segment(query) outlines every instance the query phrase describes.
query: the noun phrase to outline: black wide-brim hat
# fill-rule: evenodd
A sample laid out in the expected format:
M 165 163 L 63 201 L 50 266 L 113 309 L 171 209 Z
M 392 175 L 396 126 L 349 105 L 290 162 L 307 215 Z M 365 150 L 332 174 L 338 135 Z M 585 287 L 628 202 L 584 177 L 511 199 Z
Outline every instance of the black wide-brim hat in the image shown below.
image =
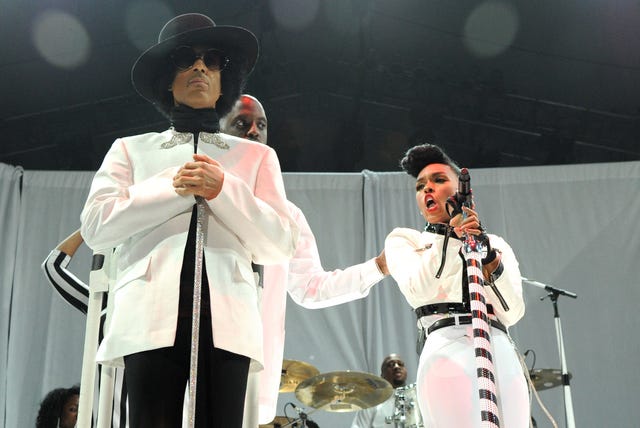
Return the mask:
M 246 70 L 247 75 L 252 71 L 258 56 L 258 42 L 254 34 L 245 28 L 234 26 L 216 26 L 215 22 L 207 16 L 196 13 L 189 13 L 175 17 L 166 23 L 160 32 L 158 38 L 158 43 L 141 54 L 134 64 L 131 73 L 132 84 L 140 95 L 152 103 L 158 102 L 155 84 L 159 75 L 166 72 L 170 54 L 175 48 L 183 45 L 192 46 L 200 45 L 221 50 L 232 61 L 239 61 Z

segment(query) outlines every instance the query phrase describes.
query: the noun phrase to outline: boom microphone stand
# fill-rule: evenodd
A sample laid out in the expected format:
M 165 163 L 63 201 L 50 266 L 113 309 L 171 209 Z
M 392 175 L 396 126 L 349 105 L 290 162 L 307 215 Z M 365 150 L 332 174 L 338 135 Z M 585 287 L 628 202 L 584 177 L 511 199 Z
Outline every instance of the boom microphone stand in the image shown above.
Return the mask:
M 557 301 L 559 296 L 562 295 L 573 298 L 577 298 L 577 294 L 542 283 L 522 277 L 523 282 L 530 284 L 548 291 L 547 295 L 540 298 L 542 301 L 548 296 L 553 304 L 555 325 L 557 341 L 561 363 L 561 368 L 563 383 L 565 415 L 565 419 L 567 428 L 575 428 L 575 422 L 570 385 L 570 380 L 567 367 L 561 324 Z

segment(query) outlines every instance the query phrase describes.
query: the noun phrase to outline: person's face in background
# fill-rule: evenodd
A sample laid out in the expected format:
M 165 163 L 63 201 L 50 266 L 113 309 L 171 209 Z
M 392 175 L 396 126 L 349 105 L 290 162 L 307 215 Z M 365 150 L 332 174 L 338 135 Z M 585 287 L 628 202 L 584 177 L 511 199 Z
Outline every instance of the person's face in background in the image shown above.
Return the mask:
M 242 95 L 234 105 L 232 109 L 221 122 L 221 131 L 231 135 L 255 141 L 263 144 L 267 144 L 268 123 L 264 109 L 260 102 L 256 98 L 246 95 Z
M 182 104 L 195 109 L 214 108 L 221 94 L 221 68 L 224 62 L 221 52 L 218 59 L 215 58 L 217 51 L 202 46 L 190 47 L 184 46 L 176 49 L 172 57 L 177 71 L 171 86 L 175 105 Z M 190 57 L 194 62 L 189 61 Z
M 382 367 L 382 371 L 381 376 L 386 380 L 395 388 L 397 388 L 405 385 L 407 377 L 407 372 L 404 361 L 396 354 L 390 354 L 383 362 Z
M 78 413 L 79 395 L 72 395 L 66 402 L 63 406 L 59 424 L 59 428 L 74 428 L 76 424 L 77 420 Z
M 424 218 L 431 224 L 438 223 L 449 223 L 450 217 L 446 208 L 446 203 L 448 198 L 455 194 L 458 184 L 458 176 L 450 166 L 445 164 L 433 163 L 422 169 L 417 178 L 416 183 L 416 201 L 419 209 Z

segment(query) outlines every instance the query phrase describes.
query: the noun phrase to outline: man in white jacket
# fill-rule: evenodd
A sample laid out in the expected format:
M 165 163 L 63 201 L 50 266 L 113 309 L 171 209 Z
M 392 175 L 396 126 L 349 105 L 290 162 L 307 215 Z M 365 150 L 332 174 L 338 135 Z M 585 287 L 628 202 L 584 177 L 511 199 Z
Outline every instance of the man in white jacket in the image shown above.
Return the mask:
M 321 308 L 340 304 L 367 296 L 371 287 L 388 275 L 384 253 L 363 263 L 341 270 L 325 271 L 322 267 L 315 238 L 303 213 L 296 205 L 287 200 L 290 213 L 297 225 L 300 232 L 293 258 L 288 263 L 264 266 L 262 305 L 263 337 L 268 338 L 264 343 L 264 371 L 250 375 L 243 428 L 256 428 L 258 423 L 265 424 L 271 422 L 275 416 L 281 375 L 285 338 L 285 317 L 287 292 L 296 303 L 307 308 Z M 268 121 L 263 106 L 256 98 L 245 94 L 240 97 L 229 114 L 221 120 L 221 130 L 228 134 L 267 144 Z M 251 403 L 259 402 L 259 416 L 255 411 Z
M 115 277 L 109 293 L 105 334 L 97 354 L 98 363 L 124 365 L 129 397 L 129 420 L 131 428 L 179 427 L 185 386 L 191 375 L 190 355 L 191 349 L 192 315 L 200 313 L 195 427 L 241 428 L 248 372 L 262 368 L 264 357 L 260 313 L 258 309 L 259 291 L 251 266 L 252 262 L 266 265 L 286 262 L 293 254 L 298 231 L 288 210 L 278 159 L 271 148 L 219 132 L 219 118 L 231 109 L 258 57 L 258 41 L 252 33 L 240 27 L 218 26 L 208 17 L 193 13 L 172 18 L 161 30 L 157 43 L 140 55 L 132 70 L 133 87 L 168 118 L 172 127 L 163 132 L 119 138 L 113 144 L 95 176 L 81 216 L 83 239 L 95 251 L 116 248 Z M 194 291 L 202 288 L 201 300 L 193 302 Z

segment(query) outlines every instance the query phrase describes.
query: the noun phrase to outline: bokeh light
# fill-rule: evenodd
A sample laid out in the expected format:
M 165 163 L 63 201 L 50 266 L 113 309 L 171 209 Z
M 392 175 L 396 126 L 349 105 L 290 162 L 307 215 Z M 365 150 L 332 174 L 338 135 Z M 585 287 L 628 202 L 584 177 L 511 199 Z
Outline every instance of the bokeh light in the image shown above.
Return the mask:
M 299 31 L 308 27 L 315 19 L 319 10 L 319 0 L 270 0 L 270 7 L 274 19 L 277 24 L 284 29 L 292 31 Z
M 471 13 L 466 21 L 464 29 L 464 37 L 465 45 L 470 52 L 475 55 L 482 58 L 494 57 L 505 51 L 513 42 L 517 33 L 519 25 L 518 14 L 512 5 L 501 1 L 487 1 L 477 6 Z
M 69 69 L 78 67 L 86 62 L 90 54 L 91 42 L 87 31 L 81 22 L 76 18 L 68 13 L 57 10 L 46 10 L 36 17 L 33 27 L 32 40 L 37 50 L 48 62 L 57 67 Z

